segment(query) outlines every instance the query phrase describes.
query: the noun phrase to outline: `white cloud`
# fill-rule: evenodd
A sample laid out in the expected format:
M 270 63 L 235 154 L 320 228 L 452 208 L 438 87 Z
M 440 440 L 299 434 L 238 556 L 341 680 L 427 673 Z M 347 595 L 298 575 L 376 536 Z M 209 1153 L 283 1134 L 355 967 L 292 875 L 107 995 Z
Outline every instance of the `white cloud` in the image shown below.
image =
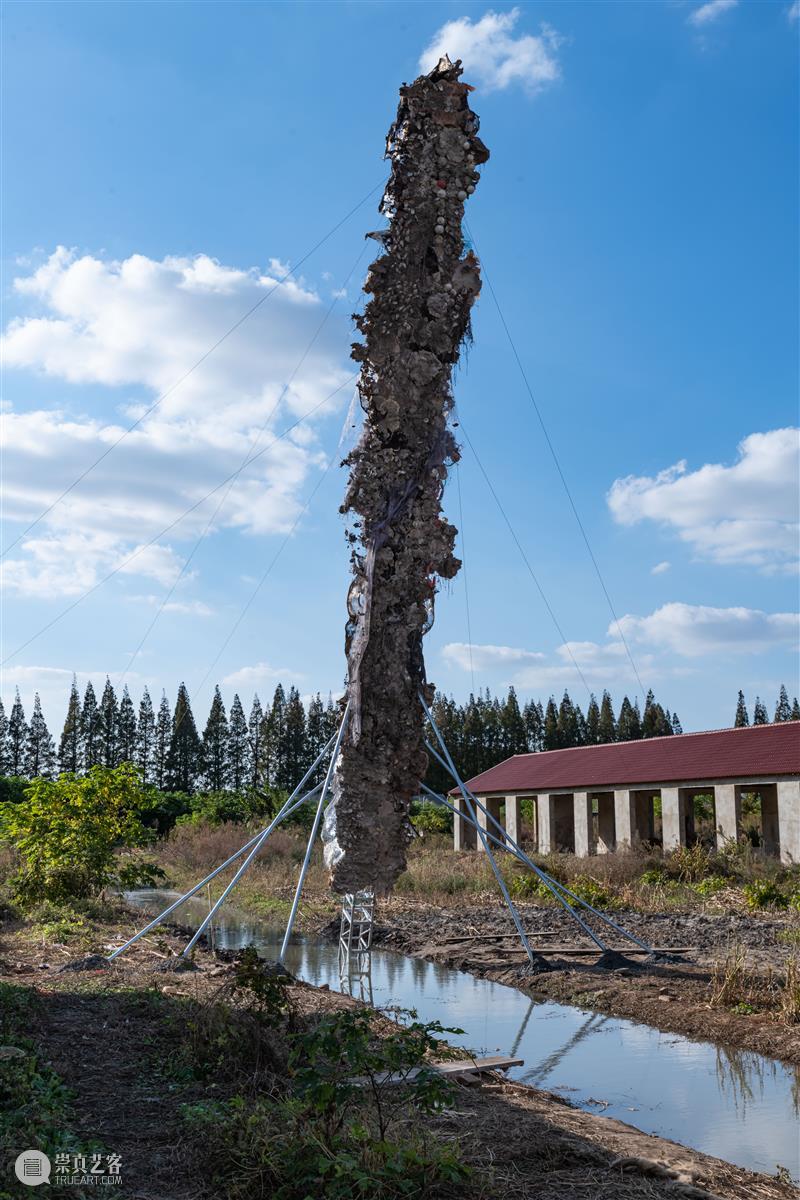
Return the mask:
M 787 10 L 786 14 L 787 16 L 787 20 L 791 23 L 800 20 L 800 0 L 794 0 L 794 1 Z
M 227 267 L 203 255 L 157 261 L 138 254 L 119 262 L 88 255 L 80 257 L 60 247 L 41 266 L 15 281 L 16 292 L 34 311 L 9 323 L 2 343 L 8 381 L 14 367 L 60 380 L 58 407 L 5 411 L 5 518 L 23 525 L 35 517 L 166 391 L 157 408 L 40 524 L 6 562 L 5 585 L 25 594 L 75 594 L 98 580 L 238 468 L 249 452 L 265 451 L 228 490 L 224 487 L 185 518 L 167 539 L 142 552 L 123 572 L 169 582 L 183 559 L 172 544 L 197 538 L 224 497 L 211 529 L 231 527 L 251 534 L 287 532 L 300 510 L 305 482 L 324 461 L 314 424 L 347 398 L 347 391 L 274 446 L 275 437 L 345 381 L 352 372 L 344 365 L 350 329 L 343 313 L 336 312 L 320 331 L 326 310 L 316 293 L 297 281 L 276 282 L 285 268 L 274 259 L 266 272 Z M 73 385 L 106 385 L 122 415 L 110 419 L 87 414 L 78 407 L 85 395 Z M 177 387 L 173 386 L 248 309 L 272 292 L 268 299 Z
M 272 681 L 289 680 L 295 682 L 303 678 L 302 673 L 287 667 L 274 667 L 266 662 L 259 662 L 253 665 L 243 667 L 223 678 L 223 684 L 235 688 L 256 688 L 260 685 Z
M 491 645 L 472 645 L 461 643 L 449 643 L 442 648 L 442 655 L 447 662 L 466 670 L 473 668 L 480 670 L 516 669 L 527 663 L 543 659 L 543 654 L 511 647 Z
M 689 23 L 697 27 L 704 27 L 714 22 L 727 11 L 737 7 L 738 0 L 707 0 L 709 1 L 691 12 L 688 18 Z
M 613 516 L 619 524 L 632 525 L 644 520 L 655 520 L 672 529 L 702 558 L 716 563 L 753 565 L 766 571 L 791 570 L 796 562 L 798 542 L 798 488 L 800 484 L 800 440 L 797 428 L 787 428 L 748 435 L 738 446 L 739 458 L 733 465 L 707 464 L 695 471 L 688 471 L 684 460 L 652 477 L 629 476 L 615 481 L 606 497 Z
M 462 59 L 468 79 L 478 80 L 486 91 L 502 90 L 513 84 L 519 84 L 530 93 L 535 93 L 560 78 L 560 69 L 556 54 L 562 40 L 552 28 L 543 23 L 539 36 L 524 34 L 514 35 L 514 30 L 521 14 L 517 7 L 504 14 L 490 10 L 476 21 L 463 17 L 445 23 L 437 32 L 420 58 L 420 71 L 429 72 L 446 53 L 451 60 Z
M 691 673 L 691 668 L 674 661 L 735 654 L 763 654 L 771 650 L 796 645 L 800 634 L 800 616 L 790 613 L 770 613 L 741 607 L 719 608 L 675 602 L 664 605 L 647 616 L 625 615 L 620 620 L 621 631 L 631 649 L 640 675 L 646 682 Z M 590 688 L 600 689 L 614 685 L 629 685 L 638 691 L 638 682 L 615 622 L 607 628 L 607 642 L 576 641 L 560 644 L 551 656 L 521 648 L 472 645 L 474 668 L 491 675 L 499 684 L 538 690 L 577 686 L 581 682 L 578 669 Z M 470 669 L 470 645 L 453 642 L 442 649 L 444 661 L 465 671 Z
M 671 562 L 664 560 L 654 565 L 650 570 L 651 575 L 660 575 L 668 572 L 671 568 Z
M 769 613 L 743 607 L 722 608 L 673 602 L 665 605 L 646 617 L 627 615 L 621 618 L 620 625 L 626 639 L 659 650 L 666 650 L 686 658 L 733 653 L 763 653 L 775 648 L 796 644 L 800 633 L 800 615 L 793 613 Z M 613 636 L 614 626 L 609 628 L 609 636 Z

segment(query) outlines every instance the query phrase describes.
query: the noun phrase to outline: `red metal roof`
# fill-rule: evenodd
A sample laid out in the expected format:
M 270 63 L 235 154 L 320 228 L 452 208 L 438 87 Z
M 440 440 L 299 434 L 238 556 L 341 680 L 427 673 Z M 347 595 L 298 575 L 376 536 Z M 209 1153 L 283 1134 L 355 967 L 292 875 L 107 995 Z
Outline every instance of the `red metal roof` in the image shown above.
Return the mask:
M 514 756 L 468 781 L 469 789 L 479 793 L 508 793 L 565 789 L 595 789 L 636 784 L 690 782 L 717 779 L 753 778 L 763 776 L 800 775 L 800 721 L 736 728 L 542 752 Z

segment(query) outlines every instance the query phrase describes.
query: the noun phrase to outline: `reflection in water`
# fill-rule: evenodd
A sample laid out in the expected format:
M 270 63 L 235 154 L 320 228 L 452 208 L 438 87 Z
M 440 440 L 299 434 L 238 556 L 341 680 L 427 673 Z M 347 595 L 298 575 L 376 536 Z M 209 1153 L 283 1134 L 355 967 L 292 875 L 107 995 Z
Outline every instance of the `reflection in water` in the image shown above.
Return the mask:
M 524 1066 L 510 1070 L 510 1078 L 543 1084 L 553 1090 L 568 1090 L 571 1101 L 584 1108 L 603 1099 L 604 1114 L 751 1169 L 773 1173 L 779 1163 L 800 1180 L 797 1127 L 800 1078 L 796 1071 L 763 1057 L 696 1042 L 635 1023 L 556 1004 L 534 1002 L 520 991 L 425 961 L 373 949 L 371 981 L 374 1003 L 382 1009 L 415 1009 L 421 1021 L 437 1021 L 465 1032 L 447 1036 L 450 1042 L 478 1053 L 509 1053 L 526 1059 Z M 289 947 L 286 963 L 291 973 L 314 984 L 340 990 L 337 946 L 296 938 Z M 236 949 L 253 942 L 265 958 L 277 958 L 283 932 L 228 909 L 215 929 L 218 947 Z M 159 911 L 176 896 L 174 892 L 150 891 L 129 894 L 132 902 Z M 199 923 L 208 908 L 204 902 L 190 901 L 176 915 L 187 925 Z
M 612 1018 L 599 1013 L 594 1012 L 589 1014 L 585 1022 L 576 1029 L 564 1044 L 547 1055 L 539 1065 L 523 1074 L 521 1078 L 524 1083 L 534 1086 L 544 1083 L 567 1054 L 576 1047 L 591 1033 L 598 1030 Z
M 748 1104 L 763 1102 L 766 1092 L 777 1082 L 780 1072 L 789 1074 L 791 1082 L 790 1096 L 792 1110 L 796 1116 L 800 1115 L 800 1069 L 789 1067 L 750 1051 L 741 1051 L 727 1046 L 716 1046 L 716 1071 L 720 1092 L 730 1096 L 732 1105 L 745 1117 Z

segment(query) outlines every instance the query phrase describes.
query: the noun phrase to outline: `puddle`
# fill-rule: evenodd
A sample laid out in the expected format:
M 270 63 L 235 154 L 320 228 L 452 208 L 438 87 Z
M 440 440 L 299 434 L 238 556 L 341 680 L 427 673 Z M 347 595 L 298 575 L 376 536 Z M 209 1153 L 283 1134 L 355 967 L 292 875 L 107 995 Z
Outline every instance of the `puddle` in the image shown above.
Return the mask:
M 422 960 L 375 949 L 372 960 L 372 994 L 376 1007 L 416 1008 L 420 1021 L 437 1020 L 464 1030 L 462 1035 L 448 1035 L 448 1040 L 480 1054 L 504 1053 L 525 1058 L 524 1066 L 510 1070 L 509 1078 L 563 1094 L 575 1105 L 611 1117 L 753 1170 L 774 1174 L 779 1163 L 800 1180 L 800 1071 L 762 1056 L 694 1041 L 638 1023 L 557 1004 L 534 1002 L 515 989 Z M 266 957 L 276 959 L 283 931 L 228 908 L 215 926 L 216 945 L 235 950 L 251 943 Z M 297 938 L 287 952 L 286 965 L 293 974 L 315 985 L 325 984 L 340 991 L 336 945 Z M 145 890 L 125 894 L 130 903 L 157 912 L 177 897 L 177 892 Z M 195 897 L 174 914 L 186 926 L 198 924 L 209 908 Z

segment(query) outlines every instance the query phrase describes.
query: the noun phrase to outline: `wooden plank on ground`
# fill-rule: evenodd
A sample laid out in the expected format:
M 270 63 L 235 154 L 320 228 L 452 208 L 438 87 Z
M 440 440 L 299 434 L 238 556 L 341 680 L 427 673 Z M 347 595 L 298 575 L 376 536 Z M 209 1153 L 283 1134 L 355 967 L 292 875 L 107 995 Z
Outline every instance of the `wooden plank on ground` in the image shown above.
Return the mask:
M 376 1085 L 411 1083 L 422 1071 L 431 1070 L 445 1077 L 456 1077 L 462 1074 L 468 1075 L 495 1070 L 505 1070 L 511 1067 L 524 1065 L 524 1059 L 507 1056 L 498 1055 L 481 1058 L 456 1060 L 438 1063 L 431 1063 L 422 1068 L 415 1068 L 406 1073 L 385 1073 L 375 1077 Z M 356 1085 L 365 1086 L 368 1082 L 364 1077 L 353 1080 Z
M 544 947 L 536 946 L 534 952 L 543 955 L 596 956 L 603 952 L 598 948 L 573 947 L 569 946 L 559 947 Z M 691 947 L 681 947 L 669 948 L 655 947 L 650 950 L 634 947 L 608 947 L 616 952 L 632 956 L 654 954 L 671 954 L 675 955 L 689 953 L 695 948 Z M 523 958 L 528 958 L 524 950 L 496 948 L 502 953 L 508 956 L 517 955 Z M 480 961 L 476 959 L 469 961 Z

